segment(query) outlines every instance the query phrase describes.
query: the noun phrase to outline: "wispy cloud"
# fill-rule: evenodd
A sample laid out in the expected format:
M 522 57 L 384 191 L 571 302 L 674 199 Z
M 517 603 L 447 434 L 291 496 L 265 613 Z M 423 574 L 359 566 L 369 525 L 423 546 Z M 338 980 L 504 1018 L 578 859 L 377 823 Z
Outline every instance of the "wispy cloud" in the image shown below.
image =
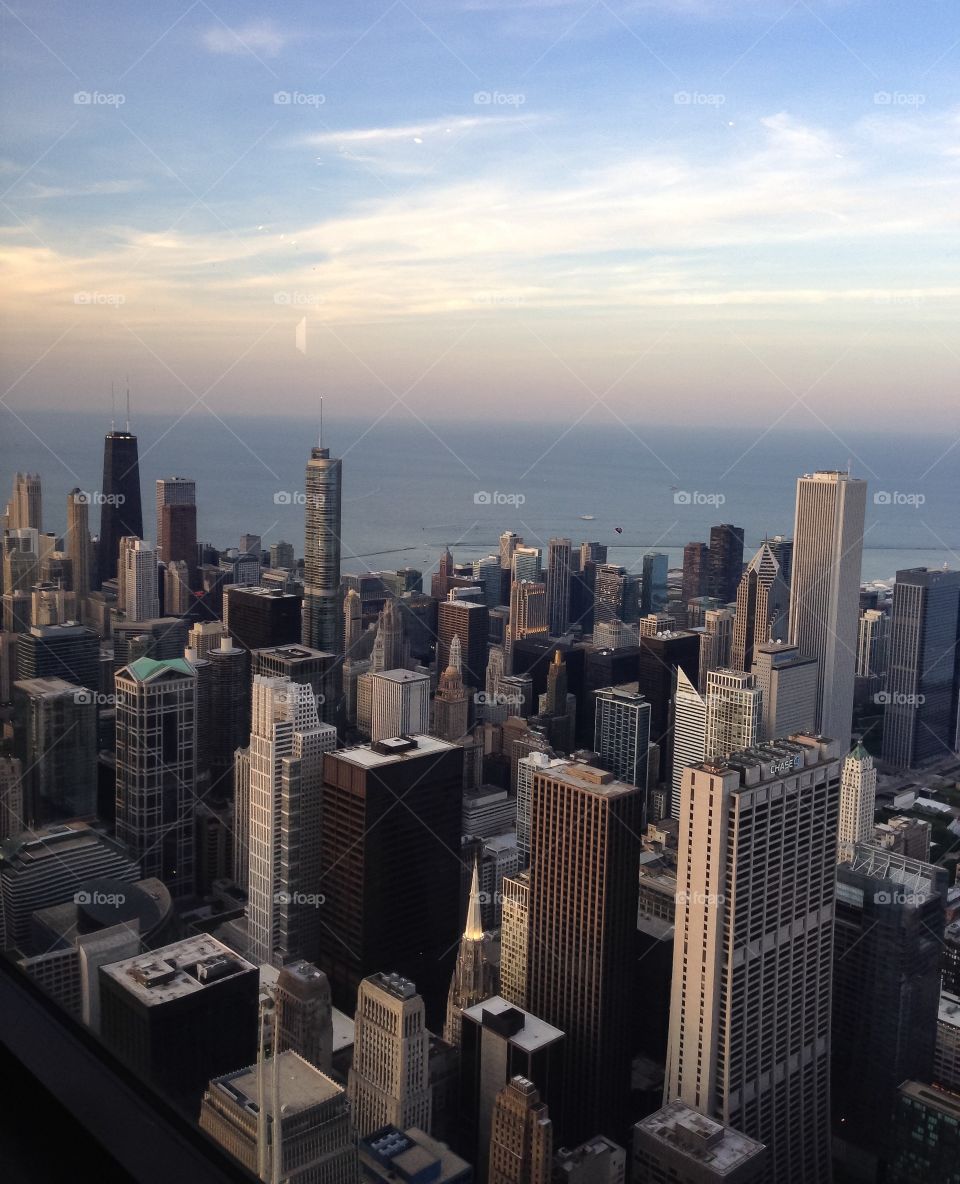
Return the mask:
M 316 147 L 360 145 L 371 146 L 401 143 L 413 143 L 430 138 L 455 136 L 474 129 L 484 129 L 517 122 L 519 117 L 503 116 L 480 116 L 476 117 L 456 117 L 403 125 L 360 128 L 311 134 L 298 139 L 295 143 Z
M 290 35 L 279 30 L 272 22 L 267 20 L 251 23 L 235 28 L 230 28 L 221 24 L 215 25 L 202 32 L 202 43 L 210 53 L 238 55 L 246 53 L 253 53 L 273 57 L 277 55 L 290 40 Z
M 136 180 L 123 180 L 95 182 L 73 186 L 59 186 L 35 184 L 28 187 L 28 197 L 43 200 L 62 198 L 71 198 L 91 196 L 108 196 L 124 194 L 138 191 L 143 188 L 143 183 Z

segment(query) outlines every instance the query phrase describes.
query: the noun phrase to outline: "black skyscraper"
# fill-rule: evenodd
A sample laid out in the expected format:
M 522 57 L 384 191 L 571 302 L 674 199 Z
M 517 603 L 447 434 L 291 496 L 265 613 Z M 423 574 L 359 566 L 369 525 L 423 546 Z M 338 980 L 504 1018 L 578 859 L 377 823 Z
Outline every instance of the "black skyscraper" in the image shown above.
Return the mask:
M 137 437 L 129 431 L 111 431 L 105 437 L 100 530 L 98 550 L 99 584 L 116 577 L 118 568 L 119 540 L 126 536 L 143 537 L 143 527 Z
M 710 555 L 709 594 L 717 598 L 724 604 L 735 600 L 739 583 L 743 572 L 744 529 L 730 524 L 722 524 L 711 528 L 709 549 Z

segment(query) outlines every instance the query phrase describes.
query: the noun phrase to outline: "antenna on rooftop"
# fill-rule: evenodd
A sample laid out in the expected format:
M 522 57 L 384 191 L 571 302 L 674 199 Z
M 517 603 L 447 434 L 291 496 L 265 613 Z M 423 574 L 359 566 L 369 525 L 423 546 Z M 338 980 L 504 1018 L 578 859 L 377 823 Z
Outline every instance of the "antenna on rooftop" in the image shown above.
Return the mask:
M 126 432 L 130 434 L 130 400 L 129 377 L 127 374 L 126 379 Z

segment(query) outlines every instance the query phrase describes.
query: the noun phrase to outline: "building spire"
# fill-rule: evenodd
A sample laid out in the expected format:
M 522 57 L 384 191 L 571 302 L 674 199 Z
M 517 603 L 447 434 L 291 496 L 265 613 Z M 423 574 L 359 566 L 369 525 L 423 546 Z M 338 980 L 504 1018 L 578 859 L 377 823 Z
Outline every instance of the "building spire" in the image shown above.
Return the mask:
M 130 432 L 130 399 L 129 376 L 128 374 L 126 377 L 126 427 L 125 429 L 128 435 Z
M 319 409 L 319 435 L 318 444 L 321 449 L 323 448 L 323 397 L 321 394 L 319 401 L 320 406 Z
M 482 922 L 477 861 L 475 859 L 473 869 L 464 936 L 465 940 L 476 941 L 483 941 L 484 933 Z

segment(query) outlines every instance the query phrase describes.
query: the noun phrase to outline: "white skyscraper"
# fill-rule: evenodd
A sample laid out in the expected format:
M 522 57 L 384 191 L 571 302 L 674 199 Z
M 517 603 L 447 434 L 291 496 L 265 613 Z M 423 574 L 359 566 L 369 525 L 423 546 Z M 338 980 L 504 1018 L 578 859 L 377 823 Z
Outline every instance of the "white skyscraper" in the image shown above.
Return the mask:
M 802 655 L 818 659 L 818 728 L 821 734 L 837 740 L 841 751 L 849 749 L 854 696 L 854 677 L 858 639 L 859 593 L 867 482 L 840 471 L 821 471 L 798 479 L 790 603 L 790 641 L 799 646 Z
M 673 739 L 672 777 L 670 811 L 671 817 L 680 818 L 681 789 L 684 769 L 689 765 L 700 763 L 704 757 L 706 729 L 706 701 L 681 668 L 677 667 L 677 683 L 674 701 L 675 717 Z
M 877 774 L 873 759 L 859 742 L 845 759 L 842 765 L 839 816 L 838 844 L 840 856 L 852 853 L 853 844 L 873 841 Z
M 719 762 L 688 767 L 683 778 L 679 838 L 676 918 L 665 1102 L 677 1099 L 767 1145 L 766 1184 L 828 1184 L 832 1176 L 829 1093 L 833 926 L 840 766 L 832 742 L 807 737 L 795 737 Z
M 313 955 L 312 938 L 319 926 L 318 900 L 322 780 L 322 754 L 336 748 L 336 728 L 319 722 L 315 692 L 310 684 L 258 675 L 254 677 L 249 755 L 248 838 L 249 855 L 247 919 L 251 958 L 280 966 L 295 958 Z
M 431 1096 L 429 1081 L 429 1033 L 426 1027 L 424 1002 L 413 983 L 395 974 L 377 973 L 360 982 L 356 1005 L 354 1055 L 348 1078 L 348 1091 L 355 1127 L 362 1138 L 390 1123 L 403 1131 L 412 1126 L 430 1132 Z
M 415 735 L 430 732 L 430 682 L 429 675 L 402 669 L 393 669 L 367 675 L 370 688 L 370 737 L 373 742 L 403 735 Z
M 159 618 L 158 577 L 158 554 L 155 548 L 142 540 L 124 538 L 121 543 L 120 560 L 121 598 L 126 619 L 133 621 L 144 621 Z
M 725 757 L 732 752 L 751 747 L 759 741 L 762 715 L 762 693 L 753 675 L 735 670 L 723 668 L 709 672 L 706 694 L 706 725 L 704 755 L 706 760 Z

